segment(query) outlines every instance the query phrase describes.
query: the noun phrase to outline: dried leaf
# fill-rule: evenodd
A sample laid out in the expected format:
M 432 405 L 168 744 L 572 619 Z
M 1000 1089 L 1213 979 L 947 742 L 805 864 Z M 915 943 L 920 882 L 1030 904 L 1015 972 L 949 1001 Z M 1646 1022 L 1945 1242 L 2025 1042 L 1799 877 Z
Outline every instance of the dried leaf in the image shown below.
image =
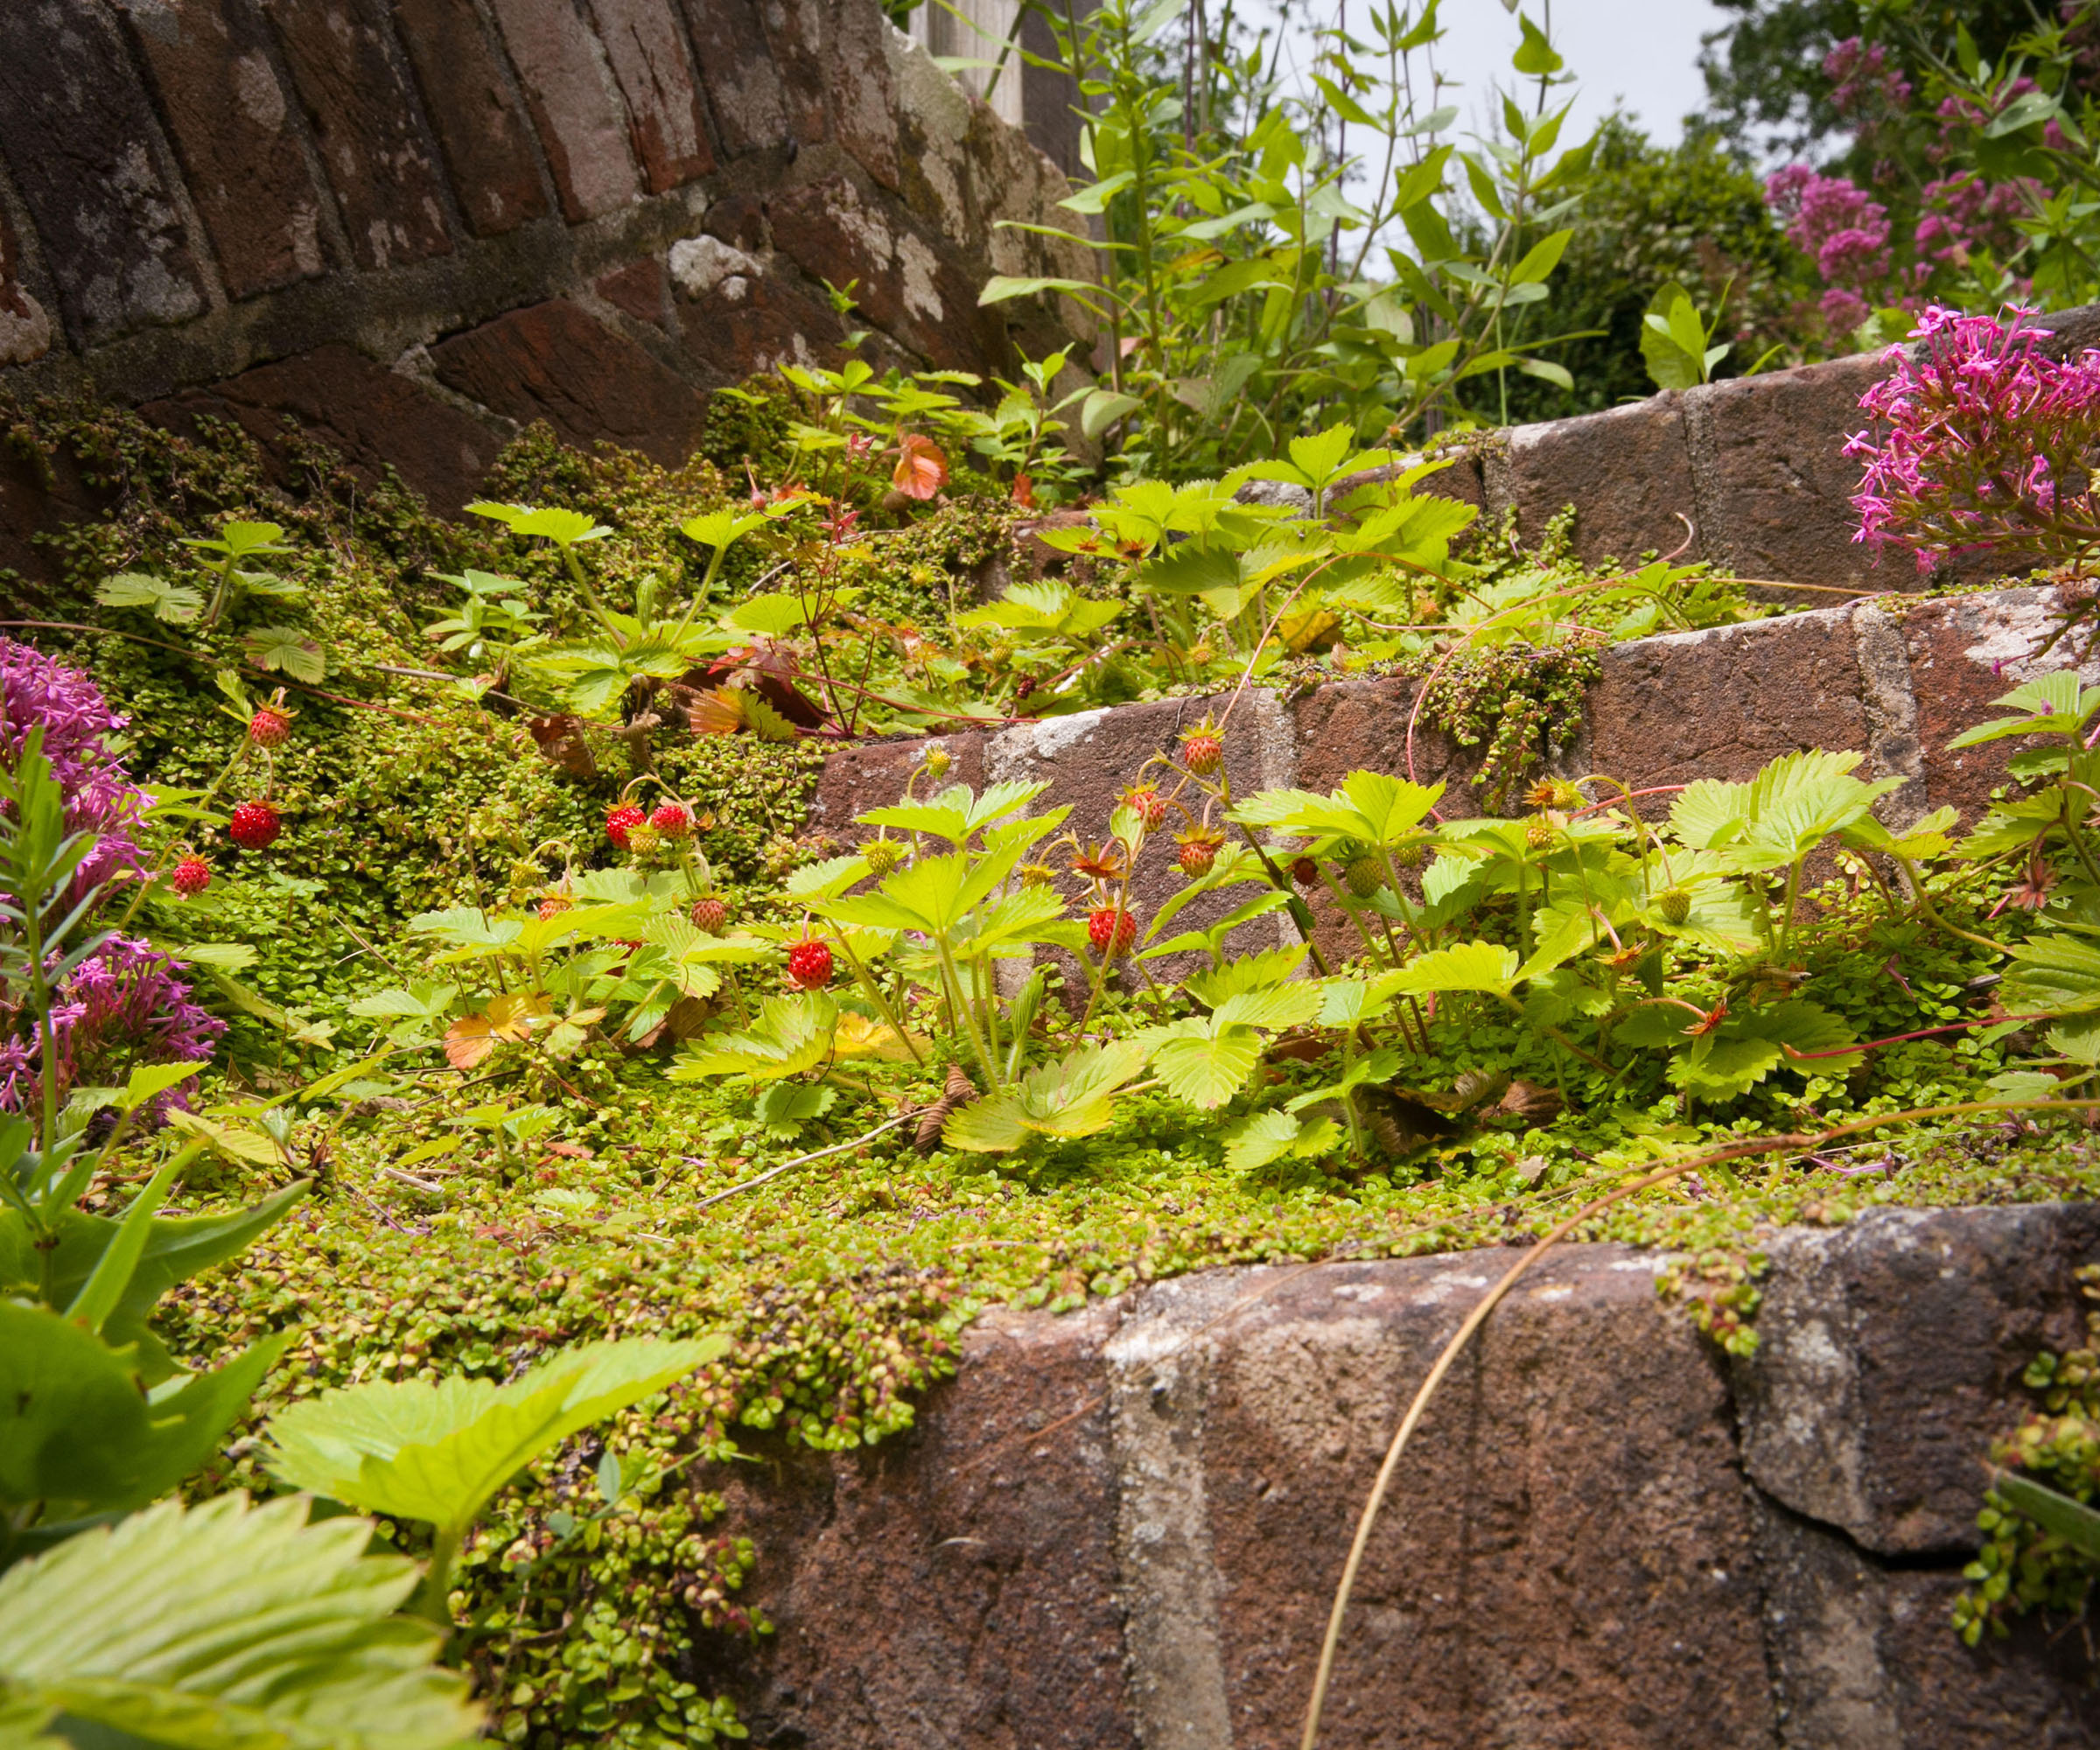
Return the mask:
M 921 1112 L 914 1134 L 914 1147 L 921 1156 L 929 1156 L 942 1145 L 943 1128 L 949 1115 L 959 1107 L 976 1100 L 979 1092 L 966 1073 L 958 1066 L 951 1065 L 948 1070 L 942 1096 Z
M 458 1018 L 446 1031 L 444 1047 L 448 1061 L 453 1068 L 464 1071 L 475 1068 L 488 1056 L 497 1041 L 486 1015 L 474 1014 Z
M 944 453 L 932 439 L 918 434 L 903 434 L 900 440 L 900 458 L 892 476 L 893 488 L 908 499 L 923 501 L 931 500 L 948 480 L 948 467 Z
M 564 713 L 529 718 L 527 725 L 542 757 L 571 777 L 584 782 L 596 779 L 598 769 L 578 718 Z
M 725 686 L 696 695 L 687 711 L 689 724 L 695 735 L 732 735 L 745 725 L 743 703 L 746 696 L 735 690 Z

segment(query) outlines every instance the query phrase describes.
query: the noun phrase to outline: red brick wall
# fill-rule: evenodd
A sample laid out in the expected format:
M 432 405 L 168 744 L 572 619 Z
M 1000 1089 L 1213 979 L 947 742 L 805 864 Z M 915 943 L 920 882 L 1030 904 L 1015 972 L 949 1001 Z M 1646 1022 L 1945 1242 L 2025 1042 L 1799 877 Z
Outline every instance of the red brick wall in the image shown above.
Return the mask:
M 710 390 L 784 358 L 824 358 L 843 333 L 822 282 L 851 283 L 881 360 L 1012 374 L 1016 343 L 1038 354 L 1064 339 L 1076 312 L 1032 301 L 982 312 L 976 293 L 991 272 L 1083 273 L 1086 259 L 996 221 L 1046 219 L 1066 186 L 1050 164 L 891 29 L 872 0 L 13 0 L 0 8 L 0 391 L 89 390 L 179 427 L 202 411 L 233 416 L 270 440 L 288 414 L 368 468 L 388 462 L 443 508 L 462 502 L 508 435 L 540 417 L 578 444 L 607 438 L 673 461 L 691 448 Z

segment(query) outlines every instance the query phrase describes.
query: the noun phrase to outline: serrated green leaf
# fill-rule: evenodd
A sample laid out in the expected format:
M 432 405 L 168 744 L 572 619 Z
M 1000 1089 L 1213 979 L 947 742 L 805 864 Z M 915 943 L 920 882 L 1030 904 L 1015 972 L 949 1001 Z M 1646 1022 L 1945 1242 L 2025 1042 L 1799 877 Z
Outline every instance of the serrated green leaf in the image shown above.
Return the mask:
M 416 1569 L 401 1558 L 366 1554 L 373 1528 L 355 1517 L 307 1523 L 308 1502 L 292 1497 L 255 1507 L 236 1493 L 191 1508 L 170 1500 L 111 1528 L 91 1529 L 0 1575 L 0 1696 L 76 1721 L 67 1738 L 100 1746 L 139 1743 L 198 1750 L 452 1750 L 476 1736 L 480 1715 L 467 1699 L 466 1678 L 437 1666 L 438 1631 L 395 1614 L 416 1585 Z
M 423 1521 L 455 1537 L 477 1517 L 489 1498 L 517 1473 L 570 1435 L 640 1400 L 727 1351 L 726 1337 L 692 1340 L 629 1339 L 582 1345 L 558 1354 L 507 1384 L 456 1375 L 438 1382 L 374 1382 L 296 1403 L 271 1420 L 264 1463 L 281 1480 L 360 1508 Z

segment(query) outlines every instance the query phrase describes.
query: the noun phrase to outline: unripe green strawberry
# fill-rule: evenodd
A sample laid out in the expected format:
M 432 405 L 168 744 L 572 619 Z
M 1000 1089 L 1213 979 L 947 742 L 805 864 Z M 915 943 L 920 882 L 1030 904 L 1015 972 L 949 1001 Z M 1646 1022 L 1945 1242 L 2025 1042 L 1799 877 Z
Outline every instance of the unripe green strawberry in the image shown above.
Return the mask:
M 1365 852 L 1351 859 L 1345 867 L 1345 882 L 1350 892 L 1359 900 L 1368 900 L 1385 884 L 1385 872 L 1382 862 L 1371 853 Z
M 864 842 L 860 847 L 860 853 L 869 865 L 872 874 L 878 879 L 886 876 L 897 864 L 902 854 L 902 845 L 897 841 L 879 836 Z
M 924 766 L 929 778 L 937 781 L 946 775 L 951 766 L 951 755 L 943 745 L 936 743 L 928 747 L 924 757 Z
M 1656 900 L 1656 909 L 1666 923 L 1680 928 L 1687 922 L 1691 910 L 1691 896 L 1681 887 L 1673 886 L 1661 893 Z

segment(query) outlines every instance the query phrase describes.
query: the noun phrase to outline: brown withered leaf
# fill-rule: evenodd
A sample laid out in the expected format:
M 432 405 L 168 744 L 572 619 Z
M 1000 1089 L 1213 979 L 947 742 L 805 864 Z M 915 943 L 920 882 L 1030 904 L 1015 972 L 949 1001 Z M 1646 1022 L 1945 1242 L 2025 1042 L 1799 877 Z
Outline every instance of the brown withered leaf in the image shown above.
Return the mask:
M 1559 1090 L 1519 1081 L 1513 1081 L 1492 1110 L 1491 1116 L 1519 1119 L 1530 1126 L 1543 1125 L 1558 1115 L 1564 1102 Z
M 914 1148 L 923 1156 L 929 1156 L 940 1147 L 946 1118 L 958 1107 L 976 1100 L 978 1092 L 968 1075 L 957 1066 L 949 1066 L 942 1097 L 921 1111 L 914 1133 Z
M 542 757 L 571 777 L 585 782 L 597 778 L 598 769 L 578 718 L 570 713 L 529 718 L 527 725 Z

